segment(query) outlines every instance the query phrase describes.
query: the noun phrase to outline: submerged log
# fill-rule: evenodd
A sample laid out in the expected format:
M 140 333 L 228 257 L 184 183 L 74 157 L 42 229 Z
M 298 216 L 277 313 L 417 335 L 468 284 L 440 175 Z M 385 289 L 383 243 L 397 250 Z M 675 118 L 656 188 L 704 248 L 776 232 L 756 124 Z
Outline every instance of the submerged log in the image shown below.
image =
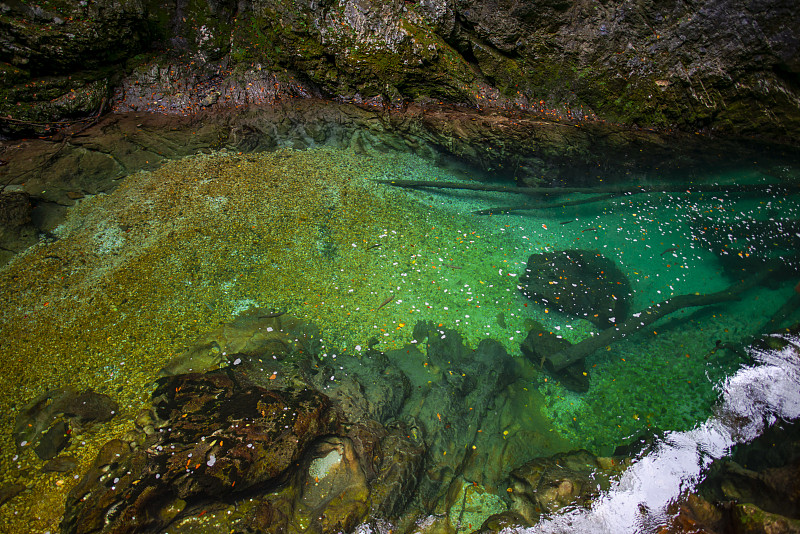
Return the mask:
M 706 306 L 739 299 L 739 295 L 764 281 L 769 276 L 774 272 L 774 268 L 768 267 L 746 279 L 730 286 L 724 290 L 708 294 L 692 294 L 676 296 L 656 304 L 631 317 L 617 326 L 606 329 L 596 336 L 589 338 L 545 358 L 555 371 L 559 371 L 572 364 L 589 356 L 600 348 L 611 344 L 649 325 L 667 315 L 684 308 Z
M 762 329 L 762 333 L 770 333 L 778 329 L 800 306 L 800 291 L 795 288 L 796 292 L 791 295 L 787 300 L 772 316 Z M 800 287 L 799 283 L 797 287 Z
M 514 212 L 567 207 L 586 204 L 622 196 L 622 194 L 611 193 L 594 196 L 590 198 L 556 203 L 541 203 L 501 207 L 497 207 L 474 211 L 473 214 L 478 215 L 492 215 L 514 213 Z
M 384 179 L 373 182 L 405 188 L 426 188 L 455 189 L 494 192 L 502 192 L 534 196 L 545 195 L 558 195 L 578 193 L 593 194 L 630 194 L 660 192 L 689 193 L 717 192 L 762 194 L 768 196 L 773 196 L 777 193 L 786 193 L 800 192 L 800 184 L 717 184 L 687 185 L 665 184 L 657 185 L 621 186 L 609 185 L 590 187 L 522 187 L 491 185 L 479 183 L 471 183 Z

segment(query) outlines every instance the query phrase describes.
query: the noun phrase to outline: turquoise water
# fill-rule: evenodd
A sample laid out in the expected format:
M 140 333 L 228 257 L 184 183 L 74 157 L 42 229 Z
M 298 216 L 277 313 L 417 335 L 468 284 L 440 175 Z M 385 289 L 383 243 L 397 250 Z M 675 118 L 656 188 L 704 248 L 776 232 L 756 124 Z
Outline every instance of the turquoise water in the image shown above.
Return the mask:
M 412 330 L 423 321 L 444 332 L 457 332 L 472 349 L 487 337 L 498 341 L 516 363 L 515 375 L 478 408 L 484 414 L 467 440 L 454 448 L 471 447 L 487 464 L 467 469 L 465 479 L 487 490 L 469 520 L 475 529 L 486 517 L 507 507 L 505 478 L 510 470 L 535 457 L 580 448 L 605 457 L 644 434 L 685 436 L 717 421 L 723 388 L 754 363 L 745 348 L 754 337 L 800 320 L 797 309 L 771 324 L 772 315 L 796 293 L 798 197 L 716 192 L 695 193 L 675 191 L 632 193 L 564 207 L 564 203 L 589 200 L 592 194 L 580 193 L 547 198 L 548 207 L 479 211 L 524 204 L 521 194 L 430 189 L 399 189 L 375 180 L 401 179 L 496 184 L 494 175 L 461 165 L 435 163 L 406 153 L 363 154 L 329 147 L 249 154 L 224 151 L 190 157 L 124 179 L 114 192 L 81 200 L 54 233 L 59 239 L 39 245 L 3 268 L 3 293 L 13 305 L 3 311 L 3 337 L 39 338 L 39 345 L 20 347 L 18 362 L 9 362 L 10 413 L 43 390 L 75 382 L 119 399 L 122 416 L 69 445 L 85 471 L 102 442 L 125 434 L 139 409 L 148 404 L 152 381 L 168 362 L 215 335 L 234 345 L 233 333 L 213 333 L 258 308 L 294 317 L 319 329 L 317 358 L 334 371 L 329 380 L 335 384 L 361 372 L 371 348 L 386 353 L 420 391 L 430 391 L 467 363 L 450 361 L 438 366 Z M 524 297 L 518 286 L 530 255 L 572 249 L 593 250 L 614 263 L 628 278 L 632 292 L 627 297 L 631 315 L 675 296 L 717 293 L 761 270 L 761 258 L 781 260 L 781 272 L 729 302 L 679 310 L 590 354 L 585 361 L 586 392 L 570 390 L 559 375 L 521 354 L 520 345 L 533 327 L 574 344 L 600 334 L 600 329 L 588 319 Z M 9 522 L 20 516 L 44 532 L 58 520 L 58 505 L 77 475 L 28 475 L 38 460 L 26 450 L 2 460 L 6 479 L 23 480 L 35 489 L 20 504 L 0 510 Z M 775 184 L 767 170 L 752 169 L 685 178 L 691 184 Z M 440 425 L 444 419 L 457 428 L 463 405 L 414 411 L 422 426 Z M 464 524 L 465 502 L 444 511 Z M 602 180 L 623 188 L 640 184 L 609 175 Z M 215 353 L 197 365 L 211 367 L 228 364 Z M 51 514 L 29 505 L 38 498 L 53 503 Z M 403 356 L 407 347 L 418 347 L 420 356 Z M 659 176 L 648 176 L 648 185 L 659 183 Z
M 718 395 L 714 386 L 744 363 L 744 353 L 715 348 L 718 341 L 744 344 L 761 332 L 774 312 L 792 295 L 796 275 L 787 273 L 785 279 L 746 293 L 739 301 L 698 308 L 688 308 L 670 315 L 651 326 L 588 357 L 591 387 L 587 393 L 577 394 L 564 389 L 545 372 L 535 382 L 545 397 L 543 409 L 560 433 L 577 446 L 608 454 L 627 438 L 648 427 L 664 430 L 688 429 L 707 416 Z M 475 224 L 485 225 L 516 242 L 514 264 L 521 265 L 529 253 L 579 248 L 596 251 L 613 260 L 628 276 L 633 291 L 631 309 L 633 313 L 678 295 L 719 292 L 756 269 L 727 273 L 696 221 L 714 220 L 723 224 L 745 224 L 751 221 L 778 221 L 798 218 L 797 197 L 773 198 L 727 193 L 654 193 L 623 195 L 616 199 L 560 209 L 557 203 L 585 199 L 591 195 L 567 195 L 554 201 L 552 208 L 489 216 Z M 599 330 L 587 322 L 533 303 L 514 312 L 541 322 L 558 335 L 576 343 Z M 438 193 L 431 199 L 443 209 L 463 212 L 477 210 L 504 202 L 467 193 L 456 194 Z M 691 179 L 694 184 L 773 183 L 770 177 L 749 171 Z M 795 251 L 753 234 L 754 253 L 793 255 Z M 733 255 L 738 255 L 737 240 L 727 240 Z M 797 318 L 796 312 L 779 326 L 784 326 Z M 525 304 L 525 297 L 518 297 L 517 304 Z

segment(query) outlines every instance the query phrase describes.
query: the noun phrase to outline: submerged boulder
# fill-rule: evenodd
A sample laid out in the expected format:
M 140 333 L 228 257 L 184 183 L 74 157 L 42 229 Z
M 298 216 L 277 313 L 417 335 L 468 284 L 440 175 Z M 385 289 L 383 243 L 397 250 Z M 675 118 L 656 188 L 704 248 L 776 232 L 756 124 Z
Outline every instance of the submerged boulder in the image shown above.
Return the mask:
M 107 395 L 96 393 L 91 388 L 80 392 L 71 386 L 67 386 L 46 391 L 28 402 L 17 414 L 13 436 L 18 452 L 30 446 L 42 460 L 49 460 L 54 458 L 68 445 L 70 433 L 74 430 L 80 430 L 85 426 L 94 422 L 104 422 L 110 420 L 118 412 L 118 404 Z
M 585 318 L 602 330 L 623 321 L 627 316 L 630 308 L 629 299 L 632 293 L 630 284 L 624 273 L 609 259 L 594 251 L 571 249 L 551 253 L 533 254 L 529 257 L 525 274 L 520 277 L 518 288 L 526 296 L 544 306 L 548 306 L 575 317 Z
M 418 490 L 419 502 L 425 513 L 445 513 L 454 504 L 450 490 L 461 488 L 462 477 L 488 485 L 499 482 L 484 473 L 492 451 L 491 445 L 484 446 L 482 439 L 497 422 L 496 408 L 503 391 L 515 379 L 518 365 L 499 342 L 485 338 L 474 349 L 464 342 L 459 332 L 420 321 L 413 330 L 418 342 L 387 353 L 387 357 L 409 377 L 411 392 L 400 416 L 416 422 L 416 432 L 423 436 L 428 450 L 428 456 Z
M 536 458 L 511 472 L 509 484 L 512 503 L 510 509 L 532 524 L 536 523 L 542 514 L 551 514 L 569 506 L 586 506 L 604 490 L 609 488 L 611 476 L 622 471 L 625 465 L 620 459 L 597 457 L 584 450 L 580 450 L 548 457 Z
M 583 359 L 576 361 L 562 369 L 555 370 L 551 364 L 549 357 L 570 347 L 570 342 L 540 326 L 536 326 L 530 329 L 526 338 L 520 345 L 521 352 L 535 364 L 546 369 L 549 373 L 555 377 L 567 388 L 573 391 L 580 392 L 587 392 L 590 384 Z
M 89 471 L 68 496 L 61 532 L 66 533 L 113 532 L 140 533 L 179 528 L 180 519 L 210 510 L 247 508 L 247 513 L 220 514 L 214 531 L 284 532 L 289 531 L 334 532 L 351 531 L 368 517 L 393 518 L 404 512 L 420 481 L 426 449 L 418 431 L 397 420 L 385 426 L 368 417 L 372 412 L 355 409 L 350 414 L 342 409 L 365 406 L 350 381 L 343 382 L 348 394 L 332 399 L 305 379 L 301 368 L 313 367 L 311 355 L 286 359 L 240 353 L 230 367 L 201 374 L 191 373 L 161 378 L 153 395 L 153 406 L 135 419 L 140 432 L 131 434 L 129 441 L 113 440 L 104 446 Z
M 161 529 L 197 502 L 224 498 L 268 484 L 277 484 L 302 456 L 308 444 L 319 436 L 332 432 L 339 421 L 326 396 L 306 388 L 287 390 L 239 386 L 235 380 L 221 372 L 202 375 L 190 374 L 162 379 L 154 394 L 156 415 L 169 422 L 134 450 L 118 440 L 110 442 L 101 451 L 89 472 L 69 494 L 62 529 L 66 533 L 111 532 L 142 532 Z
M 314 352 L 318 337 L 316 328 L 285 313 L 263 308 L 252 308 L 235 317 L 231 322 L 223 324 L 203 337 L 181 354 L 171 359 L 160 371 L 161 376 L 168 376 L 186 373 L 200 373 L 227 366 L 229 362 L 229 356 L 233 358 L 264 354 L 268 354 L 281 358 L 298 351 Z

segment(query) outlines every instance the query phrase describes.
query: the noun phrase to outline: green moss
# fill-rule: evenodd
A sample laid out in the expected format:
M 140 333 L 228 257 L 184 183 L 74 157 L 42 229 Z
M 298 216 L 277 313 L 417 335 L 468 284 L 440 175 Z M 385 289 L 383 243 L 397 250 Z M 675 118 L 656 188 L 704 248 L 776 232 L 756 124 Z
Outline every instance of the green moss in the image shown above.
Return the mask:
M 31 78 L 28 72 L 13 65 L 6 63 L 0 63 L 0 87 L 8 88 L 9 87 L 23 82 Z M 0 89 L 0 95 L 2 91 L 4 90 Z
M 15 125 L 7 122 L 5 133 L 14 134 L 24 134 L 45 132 L 47 123 L 60 120 L 67 120 L 92 114 L 99 110 L 103 100 L 111 91 L 109 77 L 103 72 L 78 73 L 72 76 L 65 76 L 30 79 L 11 85 L 2 84 L 0 88 L 0 115 L 9 116 L 16 120 L 32 123 L 41 123 L 41 128 L 30 125 Z

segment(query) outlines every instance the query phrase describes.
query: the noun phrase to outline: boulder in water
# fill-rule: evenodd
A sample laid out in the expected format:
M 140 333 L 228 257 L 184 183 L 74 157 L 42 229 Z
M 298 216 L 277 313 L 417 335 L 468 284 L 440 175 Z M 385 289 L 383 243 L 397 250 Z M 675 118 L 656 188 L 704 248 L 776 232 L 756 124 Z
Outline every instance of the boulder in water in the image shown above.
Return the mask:
M 626 275 L 609 259 L 594 251 L 571 249 L 551 253 L 533 254 L 529 257 L 525 274 L 520 277 L 518 288 L 525 296 L 547 307 L 551 307 L 574 317 L 585 318 L 602 330 L 622 321 L 628 316 L 631 287 Z

